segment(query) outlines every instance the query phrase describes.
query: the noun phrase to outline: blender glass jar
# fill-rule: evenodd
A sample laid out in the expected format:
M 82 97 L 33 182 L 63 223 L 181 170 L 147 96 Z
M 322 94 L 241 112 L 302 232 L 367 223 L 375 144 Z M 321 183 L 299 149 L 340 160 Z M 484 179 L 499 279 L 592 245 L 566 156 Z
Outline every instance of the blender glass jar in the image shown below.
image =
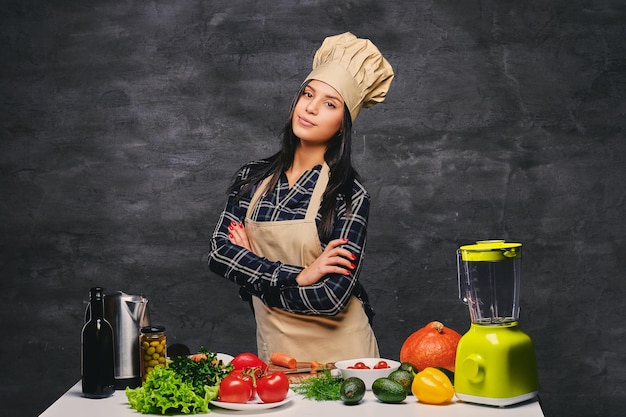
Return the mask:
M 459 298 L 468 305 L 472 323 L 488 325 L 503 325 L 519 321 L 519 306 L 521 271 L 521 243 L 507 243 L 502 240 L 491 240 L 489 241 L 480 241 L 472 245 L 461 246 L 457 253 L 459 292 Z

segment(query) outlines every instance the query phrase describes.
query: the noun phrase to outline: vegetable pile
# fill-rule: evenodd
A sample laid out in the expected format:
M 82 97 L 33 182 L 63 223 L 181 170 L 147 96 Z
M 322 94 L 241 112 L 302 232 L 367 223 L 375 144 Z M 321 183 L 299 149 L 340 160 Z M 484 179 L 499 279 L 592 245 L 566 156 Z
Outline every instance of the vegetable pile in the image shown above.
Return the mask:
M 225 365 L 222 361 L 217 359 L 217 354 L 208 352 L 203 346 L 200 350 L 200 356 L 196 355 L 191 358 L 180 356 L 175 357 L 168 367 L 155 367 L 148 375 L 142 386 L 134 389 L 126 388 L 126 395 L 132 408 L 143 414 L 168 414 L 172 413 L 193 414 L 208 412 L 209 402 L 218 397 L 219 383 L 232 369 L 232 364 Z
M 189 356 L 177 356 L 165 367 L 155 367 L 148 375 L 142 386 L 134 389 L 126 388 L 126 395 L 132 408 L 143 414 L 193 414 L 209 412 L 210 401 L 217 399 L 223 402 L 245 403 L 258 397 L 264 403 L 280 402 L 286 398 L 289 391 L 289 380 L 283 372 L 268 372 L 268 365 L 253 353 L 243 353 L 233 358 L 228 365 L 217 359 L 217 354 L 209 352 L 202 346 L 199 353 Z
M 149 373 L 142 386 L 134 389 L 126 388 L 126 395 L 132 408 L 143 414 L 189 414 L 208 413 L 210 401 L 218 399 L 222 402 L 243 403 L 259 399 L 265 403 L 281 402 L 287 397 L 290 386 L 286 373 L 278 371 L 271 372 L 265 362 L 252 353 L 241 353 L 226 364 L 217 358 L 217 354 L 209 352 L 202 346 L 199 353 L 191 356 L 177 356 L 164 367 L 156 367 Z M 402 403 L 411 392 L 418 401 L 429 404 L 444 404 L 450 402 L 454 394 L 454 374 L 449 369 L 428 367 L 419 372 L 412 363 L 403 362 L 398 370 L 393 372 L 387 377 L 377 379 L 372 386 L 372 391 L 378 400 L 385 403 Z M 346 404 L 358 404 L 363 398 L 366 389 L 362 379 L 356 377 L 345 379 L 333 376 L 328 368 L 323 368 L 316 377 L 304 380 L 298 385 L 293 385 L 293 390 L 311 401 L 342 401 Z M 282 354 L 274 355 L 272 363 L 295 368 L 294 359 Z M 388 364 L 381 359 L 373 369 L 389 368 Z M 357 362 L 351 368 L 368 369 L 362 362 Z

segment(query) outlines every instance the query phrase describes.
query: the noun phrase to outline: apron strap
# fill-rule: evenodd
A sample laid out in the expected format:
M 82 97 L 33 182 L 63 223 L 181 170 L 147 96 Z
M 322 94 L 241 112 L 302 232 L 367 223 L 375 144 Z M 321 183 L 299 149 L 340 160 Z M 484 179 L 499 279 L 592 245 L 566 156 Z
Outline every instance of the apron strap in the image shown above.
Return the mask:
M 246 214 L 246 218 L 250 218 L 255 206 L 261 198 L 265 189 L 273 176 L 268 176 L 261 182 L 255 191 L 250 201 Z
M 306 220 L 314 220 L 316 216 L 320 206 L 323 194 L 325 192 L 329 179 L 329 169 L 328 165 L 324 162 L 321 169 L 318 179 L 309 203 L 305 217 Z

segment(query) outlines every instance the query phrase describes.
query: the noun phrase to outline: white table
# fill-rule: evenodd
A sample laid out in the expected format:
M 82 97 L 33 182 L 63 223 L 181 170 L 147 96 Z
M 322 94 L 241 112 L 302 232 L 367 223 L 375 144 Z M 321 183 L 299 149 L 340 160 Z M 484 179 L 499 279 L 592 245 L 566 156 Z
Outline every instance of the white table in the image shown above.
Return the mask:
M 537 401 L 522 404 L 505 408 L 500 408 L 468 404 L 456 401 L 446 405 L 428 405 L 417 402 L 413 396 L 408 396 L 404 403 L 398 404 L 387 404 L 379 402 L 369 390 L 363 401 L 357 405 L 349 406 L 345 405 L 340 401 L 328 401 L 320 402 L 308 400 L 297 394 L 292 402 L 276 408 L 251 412 L 235 411 L 213 408 L 209 414 L 213 416 L 224 415 L 250 416 L 269 415 L 278 417 L 291 416 L 304 417 L 309 416 L 322 417 L 376 417 L 387 416 L 402 417 L 406 416 L 435 417 L 543 417 L 544 415 Z M 39 417 L 62 417 L 75 416 L 98 417 L 137 417 L 143 415 L 130 408 L 124 390 L 117 390 L 112 397 L 101 399 L 89 399 L 82 397 L 80 380 L 46 410 Z

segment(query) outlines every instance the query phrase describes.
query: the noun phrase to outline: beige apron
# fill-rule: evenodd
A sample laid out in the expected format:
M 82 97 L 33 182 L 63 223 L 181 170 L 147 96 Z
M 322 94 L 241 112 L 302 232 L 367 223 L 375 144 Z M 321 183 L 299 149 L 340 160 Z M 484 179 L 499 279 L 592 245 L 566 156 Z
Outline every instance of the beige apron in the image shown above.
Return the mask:
M 282 309 L 268 307 L 257 297 L 253 295 L 252 299 L 257 327 L 257 341 L 258 355 L 267 362 L 272 352 L 282 352 L 294 357 L 299 361 L 317 361 L 323 363 L 334 362 L 338 360 L 365 357 L 379 357 L 378 345 L 361 301 L 353 295 L 344 311 L 334 316 L 306 315 L 288 312 Z M 329 177 L 329 167 L 324 163 L 317 182 L 304 219 L 267 222 L 259 222 L 249 219 L 254 208 L 271 177 L 262 182 L 252 197 L 245 221 L 246 232 L 253 252 L 257 255 L 287 264 L 306 267 L 312 263 L 322 252 L 315 220 Z

